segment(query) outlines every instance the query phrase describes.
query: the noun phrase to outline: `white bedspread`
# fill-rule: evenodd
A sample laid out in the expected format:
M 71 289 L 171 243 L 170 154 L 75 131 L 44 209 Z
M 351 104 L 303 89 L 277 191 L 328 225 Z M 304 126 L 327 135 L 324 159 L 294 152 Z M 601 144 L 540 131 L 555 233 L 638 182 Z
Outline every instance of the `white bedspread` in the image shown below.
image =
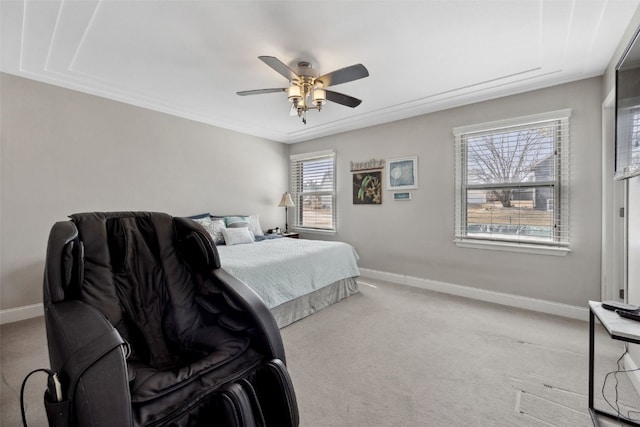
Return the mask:
M 252 243 L 229 246 L 222 245 L 217 247 L 221 260 L 221 266 L 228 272 L 254 289 L 270 309 L 281 304 L 345 278 L 359 276 L 359 270 L 357 265 L 358 255 L 351 245 L 341 242 L 281 238 Z

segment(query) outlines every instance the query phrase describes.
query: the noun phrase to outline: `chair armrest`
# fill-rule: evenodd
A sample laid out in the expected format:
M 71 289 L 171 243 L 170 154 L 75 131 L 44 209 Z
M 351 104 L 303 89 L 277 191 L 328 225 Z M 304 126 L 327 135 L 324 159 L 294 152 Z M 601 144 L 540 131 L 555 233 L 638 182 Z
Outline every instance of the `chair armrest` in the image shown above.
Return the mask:
M 268 357 L 281 360 L 286 364 L 285 352 L 279 329 L 272 313 L 257 294 L 247 285 L 230 274 L 222 268 L 212 271 L 213 276 L 218 280 L 224 289 L 228 296 L 232 298 L 234 303 L 240 305 L 247 310 L 255 322 L 258 329 L 264 333 L 265 350 L 269 351 Z
M 78 231 L 75 225 L 69 221 L 56 222 L 50 232 L 47 248 L 46 260 L 60 260 L 56 262 L 47 262 L 45 267 L 44 282 L 44 303 L 55 302 L 59 302 L 65 299 L 65 289 L 68 284 L 68 272 L 65 271 L 68 266 L 65 260 L 65 251 L 73 251 L 73 242 L 78 236 Z
M 122 338 L 101 312 L 80 301 L 73 300 L 54 304 L 48 304 L 45 308 L 45 320 L 51 369 L 59 374 L 62 385 L 63 399 L 73 398 L 74 419 L 78 421 L 77 425 L 95 425 L 96 420 L 104 420 L 104 425 L 121 426 L 129 426 L 131 422 L 130 394 L 126 360 Z

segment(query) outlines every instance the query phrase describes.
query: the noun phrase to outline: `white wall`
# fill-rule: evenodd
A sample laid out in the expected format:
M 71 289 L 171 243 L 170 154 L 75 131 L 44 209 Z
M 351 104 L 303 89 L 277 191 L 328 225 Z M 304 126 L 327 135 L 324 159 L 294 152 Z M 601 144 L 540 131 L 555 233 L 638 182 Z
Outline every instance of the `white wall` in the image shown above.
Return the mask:
M 589 299 L 598 300 L 600 295 L 601 193 L 601 78 L 594 78 L 458 108 L 297 144 L 290 146 L 290 154 L 332 149 L 337 150 L 338 232 L 333 238 L 349 242 L 355 246 L 361 257 L 360 266 L 365 268 L 584 307 Z M 571 253 L 563 257 L 460 248 L 453 244 L 454 214 L 454 127 L 556 110 L 571 107 Z M 382 205 L 352 205 L 350 161 L 413 156 L 419 156 L 419 190 L 413 190 L 413 201 L 392 201 L 392 192 L 384 191 Z
M 615 51 L 603 75 L 603 86 L 602 99 L 604 100 L 612 89 L 615 87 L 615 67 L 621 58 L 632 38 L 640 26 L 640 6 L 639 6 L 625 31 L 622 38 Z
M 629 294 L 629 302 L 633 304 L 640 305 L 640 175 L 628 180 L 628 240 L 627 253 L 628 269 L 627 274 Z
M 264 229 L 283 225 L 284 214 L 277 204 L 287 187 L 288 159 L 284 145 L 171 116 L 6 74 L 0 74 L 1 135 L 0 268 L 0 308 L 5 309 L 40 303 L 42 299 L 42 277 L 48 233 L 54 222 L 66 219 L 67 214 L 86 211 L 147 210 L 160 211 L 179 216 L 209 212 L 259 214 Z
M 636 305 L 640 305 L 640 176 L 635 177 L 627 180 L 628 199 L 627 208 L 627 264 L 628 296 L 628 302 Z M 636 367 L 640 365 L 640 345 L 633 344 L 629 346 L 629 350 L 633 363 Z M 634 384 L 640 394 L 640 376 L 636 371 L 631 378 L 635 378 Z M 633 365 L 625 367 L 628 369 L 634 369 Z

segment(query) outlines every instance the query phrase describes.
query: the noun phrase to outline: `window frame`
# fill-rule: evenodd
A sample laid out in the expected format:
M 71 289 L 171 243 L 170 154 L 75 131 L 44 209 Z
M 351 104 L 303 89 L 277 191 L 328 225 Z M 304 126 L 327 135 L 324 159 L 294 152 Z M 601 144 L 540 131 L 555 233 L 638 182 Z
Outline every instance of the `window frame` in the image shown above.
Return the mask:
M 513 118 L 491 122 L 457 127 L 453 129 L 455 140 L 455 208 L 454 242 L 458 247 L 473 248 L 564 256 L 570 251 L 569 220 L 569 148 L 571 140 L 569 135 L 571 110 L 565 109 L 556 111 Z M 544 122 L 559 122 L 561 131 L 559 140 L 554 140 L 555 168 L 554 178 L 547 181 L 522 181 L 518 183 L 467 184 L 468 177 L 466 147 L 466 139 L 474 134 L 494 132 L 498 133 L 518 128 L 537 127 Z M 469 236 L 467 229 L 467 190 L 483 190 L 512 187 L 517 188 L 531 188 L 544 186 L 553 186 L 554 198 L 554 234 L 553 241 L 518 240 L 491 236 Z
M 337 231 L 337 189 L 336 178 L 336 153 L 333 149 L 315 152 L 305 153 L 290 155 L 290 193 L 296 207 L 292 208 L 294 215 L 292 229 L 297 232 L 328 234 L 335 234 Z M 330 191 L 325 190 L 319 191 L 305 191 L 300 188 L 302 185 L 302 179 L 299 180 L 300 174 L 298 171 L 299 166 L 308 161 L 316 161 L 324 159 L 332 159 L 332 175 L 333 185 Z M 332 228 L 306 226 L 301 224 L 303 208 L 302 197 L 310 195 L 325 196 L 331 196 L 331 218 Z

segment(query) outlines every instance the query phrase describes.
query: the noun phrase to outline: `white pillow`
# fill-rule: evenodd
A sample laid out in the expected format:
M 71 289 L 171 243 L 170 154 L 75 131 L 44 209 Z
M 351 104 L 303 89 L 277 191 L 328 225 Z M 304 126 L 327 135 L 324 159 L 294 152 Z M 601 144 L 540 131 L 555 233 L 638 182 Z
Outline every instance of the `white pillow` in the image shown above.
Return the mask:
M 247 218 L 249 218 L 249 228 L 253 233 L 256 236 L 264 236 L 264 233 L 260 224 L 259 217 L 258 213 L 255 215 L 251 215 Z
M 193 219 L 204 227 L 211 236 L 215 244 L 221 244 L 225 241 L 223 236 L 221 230 L 225 228 L 225 223 L 223 219 L 206 217 L 204 218 Z
M 224 219 L 220 219 L 212 218 L 210 227 L 209 231 L 213 238 L 215 244 L 220 244 L 224 243 L 224 237 L 221 231 L 226 228 L 225 224 Z
M 243 227 L 241 228 L 225 228 L 221 230 L 223 236 L 225 241 L 226 245 L 233 245 L 250 243 L 254 243 L 254 236 L 248 228 Z

